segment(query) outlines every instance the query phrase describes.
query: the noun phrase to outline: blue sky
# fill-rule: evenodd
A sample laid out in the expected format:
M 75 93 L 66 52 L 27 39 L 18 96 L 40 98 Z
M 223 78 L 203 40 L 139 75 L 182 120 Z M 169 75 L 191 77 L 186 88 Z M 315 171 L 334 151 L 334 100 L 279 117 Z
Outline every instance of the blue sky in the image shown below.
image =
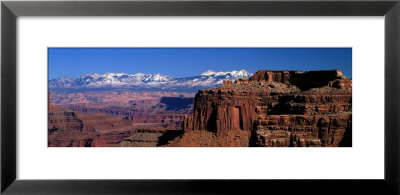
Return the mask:
M 49 79 L 64 77 L 75 77 L 90 73 L 122 72 L 132 74 L 140 72 L 153 74 L 159 73 L 171 76 L 177 78 L 199 75 L 207 70 L 224 71 L 238 70 L 245 69 L 253 73 L 260 69 L 275 70 L 317 70 L 340 69 L 344 75 L 350 78 L 352 77 L 352 48 L 48 48 Z

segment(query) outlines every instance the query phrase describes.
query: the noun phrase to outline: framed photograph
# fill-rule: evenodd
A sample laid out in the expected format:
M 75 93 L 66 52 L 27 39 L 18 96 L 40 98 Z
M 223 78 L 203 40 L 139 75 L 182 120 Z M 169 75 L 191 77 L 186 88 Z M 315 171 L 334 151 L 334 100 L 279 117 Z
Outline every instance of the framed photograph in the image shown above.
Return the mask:
M 352 48 L 214 48 L 48 48 L 49 95 L 48 110 L 48 147 L 352 147 Z M 117 71 L 135 71 L 127 73 Z
M 398 135 L 399 64 L 399 40 L 400 6 L 398 0 L 378 1 L 235 1 L 1 1 L 1 192 L 7 194 L 98 194 L 158 194 L 162 193 L 201 194 L 248 194 L 270 192 L 288 194 L 299 193 L 316 194 L 354 193 L 400 194 L 399 179 Z

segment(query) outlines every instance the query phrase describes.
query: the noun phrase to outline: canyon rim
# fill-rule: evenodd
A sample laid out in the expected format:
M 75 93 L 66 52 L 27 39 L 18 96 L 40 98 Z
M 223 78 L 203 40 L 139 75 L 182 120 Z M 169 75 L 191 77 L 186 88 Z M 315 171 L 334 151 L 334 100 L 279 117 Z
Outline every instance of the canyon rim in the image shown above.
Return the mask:
M 119 49 L 111 48 L 49 48 L 48 113 L 48 147 L 352 147 L 352 89 L 351 66 L 351 48 L 123 48 Z

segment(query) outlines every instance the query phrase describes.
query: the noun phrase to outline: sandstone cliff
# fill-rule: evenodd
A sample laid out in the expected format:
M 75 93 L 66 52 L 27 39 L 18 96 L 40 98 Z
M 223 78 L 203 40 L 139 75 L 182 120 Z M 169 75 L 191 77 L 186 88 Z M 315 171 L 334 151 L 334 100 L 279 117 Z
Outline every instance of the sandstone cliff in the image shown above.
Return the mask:
M 236 80 L 234 83 L 227 81 L 221 87 L 209 90 L 201 90 L 196 94 L 193 113 L 184 119 L 184 132 L 206 131 L 213 132 L 218 135 L 224 132 L 241 130 L 251 132 L 251 136 L 248 141 L 249 146 L 339 146 L 345 132 L 351 130 L 352 88 L 352 80 L 347 78 L 338 70 L 330 70 L 328 71 L 310 71 L 306 72 L 296 71 L 258 71 L 250 78 Z

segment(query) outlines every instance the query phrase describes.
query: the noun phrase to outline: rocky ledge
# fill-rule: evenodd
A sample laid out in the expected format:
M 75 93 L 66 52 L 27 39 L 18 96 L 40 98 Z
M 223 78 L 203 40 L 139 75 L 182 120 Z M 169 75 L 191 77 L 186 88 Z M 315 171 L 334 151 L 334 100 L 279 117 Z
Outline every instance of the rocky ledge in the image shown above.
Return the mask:
M 204 131 L 213 132 L 216 136 L 225 134 L 229 131 L 248 131 L 251 135 L 248 139 L 248 146 L 275 146 L 279 147 L 300 146 L 315 146 L 322 147 L 351 146 L 351 135 L 352 127 L 351 123 L 352 109 L 352 80 L 345 77 L 340 70 L 309 71 L 305 72 L 299 71 L 274 71 L 262 70 L 257 72 L 250 78 L 241 79 L 234 81 L 225 81 L 223 86 L 209 90 L 199 90 L 195 97 L 194 109 L 192 114 L 184 119 L 184 132 L 193 132 Z

